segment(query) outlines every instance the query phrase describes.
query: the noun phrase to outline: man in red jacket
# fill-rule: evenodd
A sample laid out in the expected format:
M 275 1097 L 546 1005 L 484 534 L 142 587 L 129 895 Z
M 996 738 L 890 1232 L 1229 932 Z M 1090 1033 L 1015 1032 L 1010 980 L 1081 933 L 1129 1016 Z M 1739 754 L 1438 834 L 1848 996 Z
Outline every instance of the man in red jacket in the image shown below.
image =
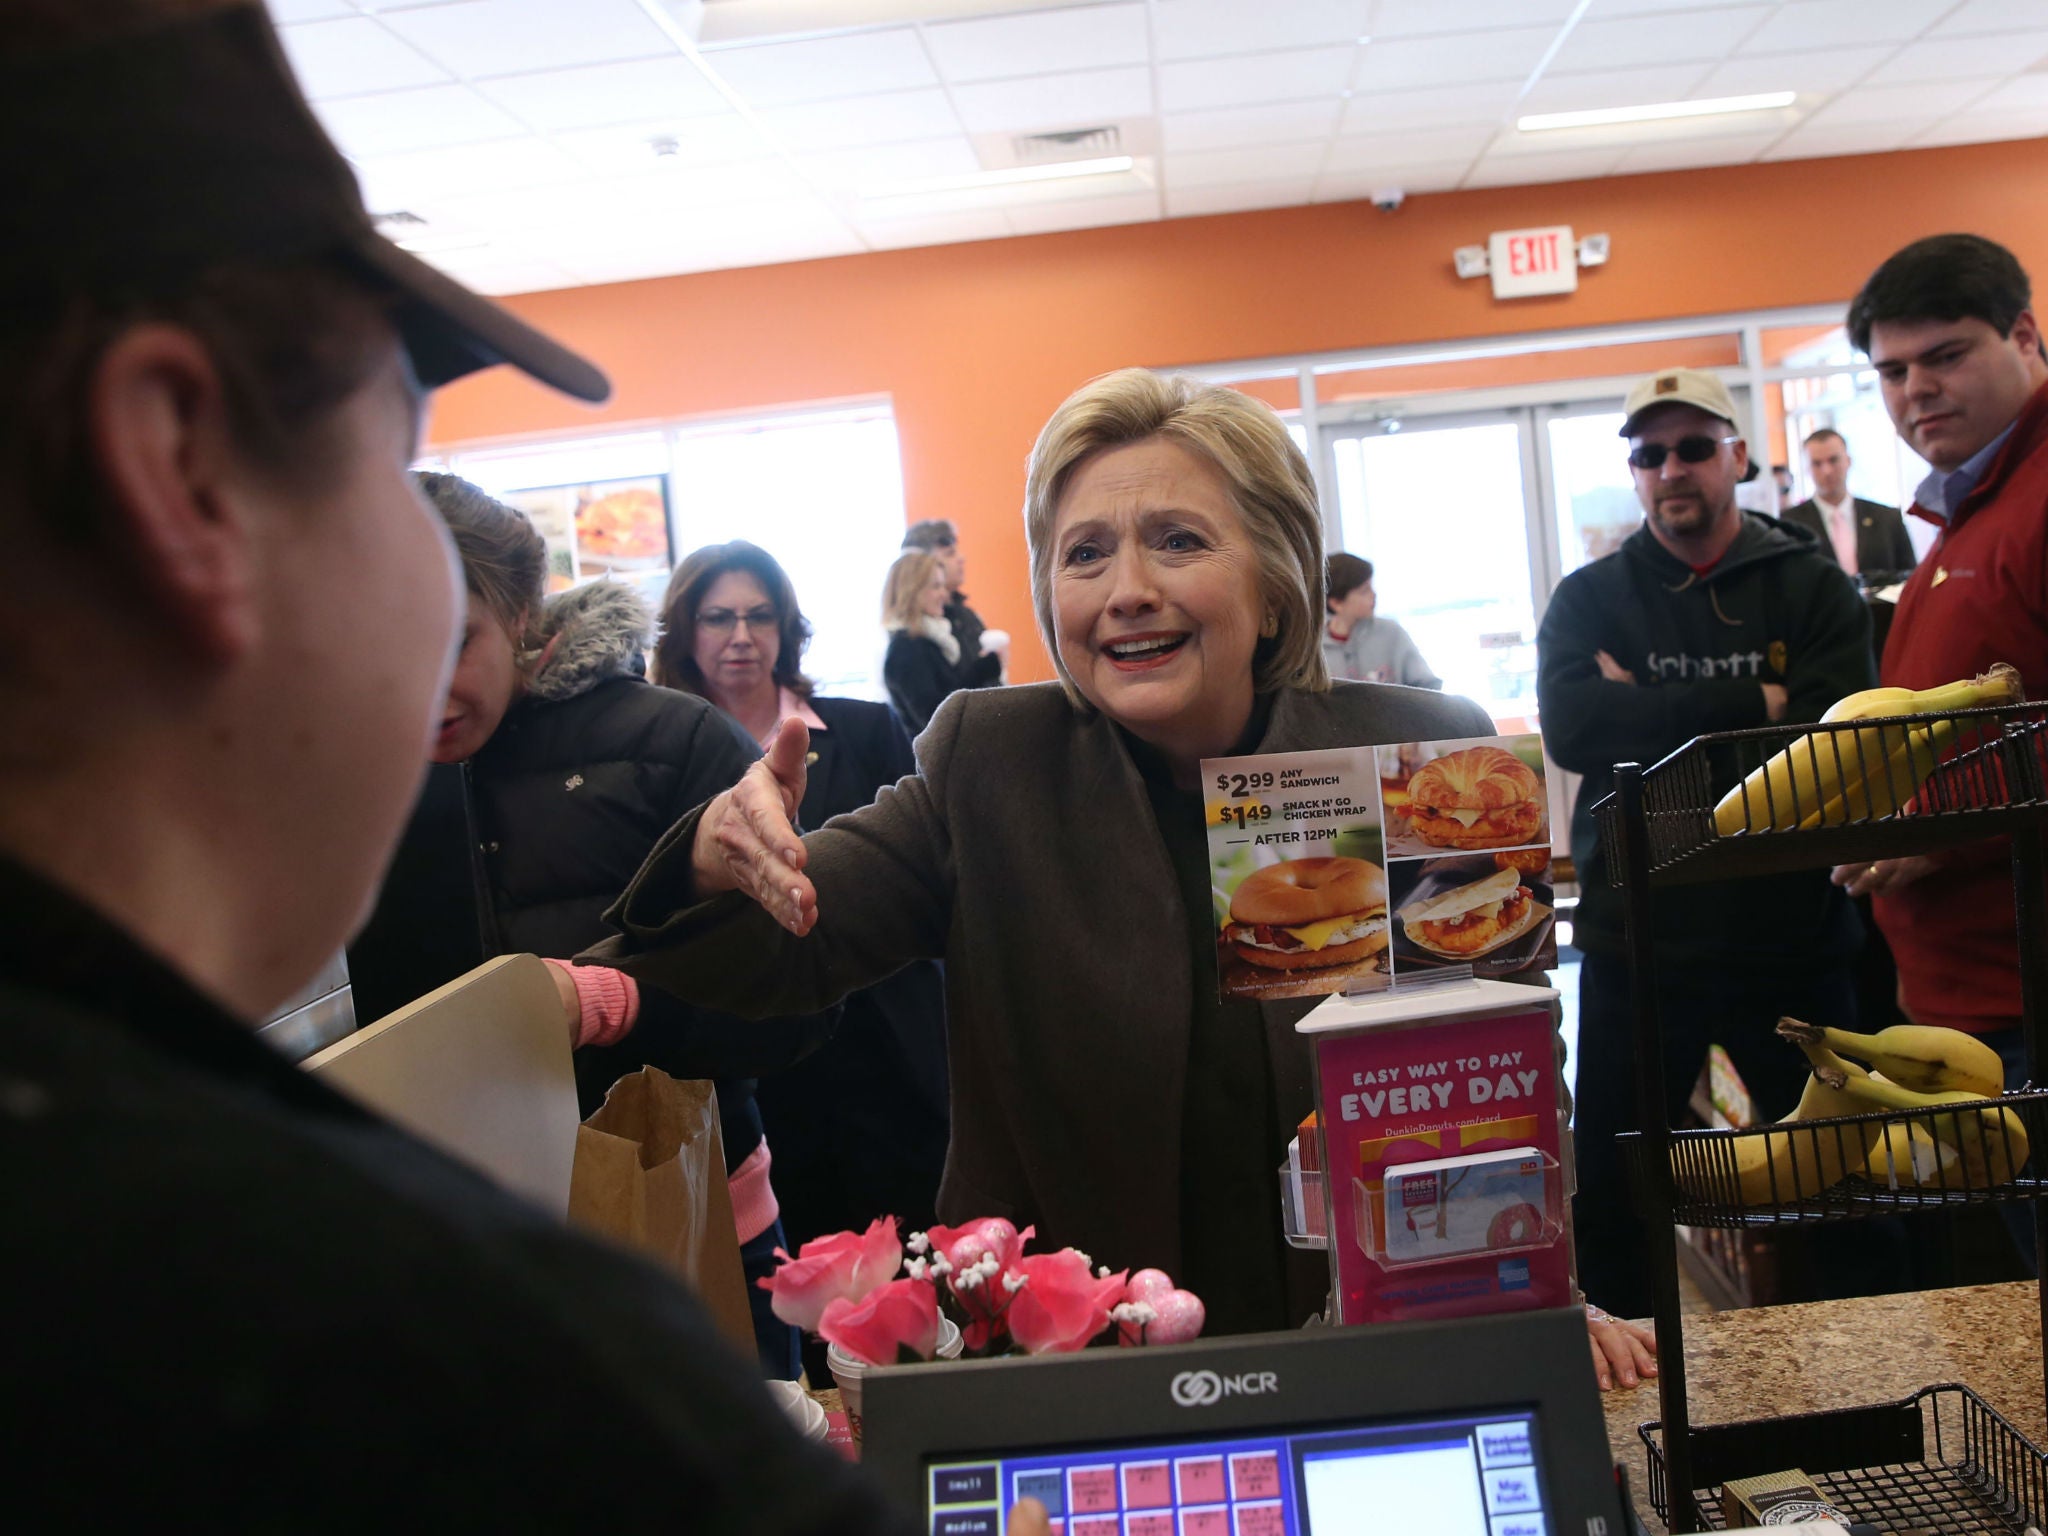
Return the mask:
M 1851 341 L 1870 356 L 1900 438 L 1933 466 L 1909 510 L 1942 530 L 1899 599 L 1882 660 L 1881 682 L 1919 690 L 1979 674 L 2000 660 L 2019 668 L 2031 698 L 2048 697 L 2048 364 L 2026 274 L 2009 250 L 1979 236 L 1951 234 L 1916 241 L 1882 263 L 1853 302 L 1846 320 Z M 1897 958 L 1902 1009 L 1915 1022 L 1952 1026 L 1983 1035 L 2006 1057 L 2009 1087 L 2024 1079 L 2015 911 L 2008 842 L 2001 838 L 1940 854 L 1839 867 L 1833 877 L 1855 894 L 1874 894 L 1876 917 Z

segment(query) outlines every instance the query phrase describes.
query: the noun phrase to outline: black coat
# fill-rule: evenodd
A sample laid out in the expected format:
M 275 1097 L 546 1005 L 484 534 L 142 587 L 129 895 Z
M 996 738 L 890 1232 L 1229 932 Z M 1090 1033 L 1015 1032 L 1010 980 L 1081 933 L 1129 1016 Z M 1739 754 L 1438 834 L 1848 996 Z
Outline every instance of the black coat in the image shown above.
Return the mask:
M 951 627 L 960 648 L 960 668 L 964 687 L 993 686 L 1001 681 L 1002 665 L 1000 657 L 982 652 L 982 638 L 986 627 L 978 614 L 968 603 L 964 592 L 956 590 L 951 594 L 943 615 Z
M 891 631 L 882 671 L 891 705 L 907 733 L 913 738 L 921 733 L 938 707 L 953 692 L 971 686 L 962 667 L 948 659 L 936 640 L 905 630 Z
M 1918 561 L 1899 508 L 1857 497 L 1852 500 L 1857 521 L 1856 550 L 1859 573 L 1912 571 Z M 1816 500 L 1810 498 L 1787 509 L 1782 515 L 1785 521 L 1815 533 L 1820 539 L 1820 554 L 1839 565 L 1824 515 Z
M 863 1228 L 878 1215 L 895 1214 L 912 1230 L 932 1224 L 949 1131 L 943 974 L 936 962 L 921 959 L 845 999 L 841 1023 L 830 1041 L 801 1064 L 758 1083 L 758 1100 L 774 1157 L 775 1183 L 791 1247 L 832 1231 Z M 809 702 L 826 729 L 812 732 L 807 788 L 799 813 L 803 827 L 812 828 L 871 803 L 879 789 L 917 771 L 909 739 L 888 706 L 854 699 L 816 698 Z
M 19 1529 L 139 1529 L 183 1508 L 221 1529 L 344 1532 L 425 1527 L 513 1532 L 743 1530 L 771 1536 L 858 1536 L 915 1529 L 837 1454 L 803 1442 L 693 1297 L 665 1274 L 613 1247 L 592 1242 L 303 1073 L 99 915 L 3 857 L 0 861 L 0 1168 L 0 1293 L 14 1322 L 6 1350 L 9 1524 Z M 80 1478 L 116 1445 L 118 1469 Z

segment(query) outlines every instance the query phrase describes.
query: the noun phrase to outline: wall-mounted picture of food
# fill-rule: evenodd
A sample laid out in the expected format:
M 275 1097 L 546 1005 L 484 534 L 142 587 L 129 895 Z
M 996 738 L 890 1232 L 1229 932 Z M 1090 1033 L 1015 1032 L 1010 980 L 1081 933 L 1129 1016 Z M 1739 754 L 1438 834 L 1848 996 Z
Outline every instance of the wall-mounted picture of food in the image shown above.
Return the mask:
M 628 574 L 663 568 L 671 564 L 665 482 L 661 476 L 642 479 L 606 482 L 578 487 L 574 518 L 579 574 Z

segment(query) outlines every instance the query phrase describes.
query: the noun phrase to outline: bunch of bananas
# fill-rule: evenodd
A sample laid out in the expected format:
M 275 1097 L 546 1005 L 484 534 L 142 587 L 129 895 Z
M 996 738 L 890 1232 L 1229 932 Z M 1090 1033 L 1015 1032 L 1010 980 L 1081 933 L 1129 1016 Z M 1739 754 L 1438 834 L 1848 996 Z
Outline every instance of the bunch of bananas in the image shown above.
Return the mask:
M 1875 688 L 1839 700 L 1820 718 L 1822 727 L 1867 720 L 1875 723 L 1852 730 L 1815 730 L 1788 744 L 1727 793 L 1715 807 L 1715 827 L 1722 837 L 1745 832 L 1804 830 L 1894 814 L 1917 792 L 1953 739 L 1954 726 L 1943 720 L 1909 726 L 1895 717 L 1941 713 L 2024 701 L 2020 677 L 2015 669 L 2001 662 L 1981 676 L 1931 689 Z
M 1996 1102 L 2003 1088 L 2003 1065 L 1995 1050 L 1965 1032 L 1931 1026 L 1896 1025 L 1871 1035 L 1814 1026 L 1786 1017 L 1777 1032 L 1805 1052 L 1813 1068 L 1798 1105 L 1766 1135 L 1687 1140 L 1673 1147 L 1673 1177 L 1680 1190 L 1701 1199 L 1723 1200 L 1732 1192 L 1743 1205 L 1759 1206 L 1807 1200 L 1848 1179 L 1860 1177 L 1887 1187 L 1985 1191 L 2017 1177 L 2029 1157 L 2029 1139 L 2018 1114 Z M 1817 1126 L 1798 1123 L 1882 1111 L 1918 1112 L 1911 1121 Z

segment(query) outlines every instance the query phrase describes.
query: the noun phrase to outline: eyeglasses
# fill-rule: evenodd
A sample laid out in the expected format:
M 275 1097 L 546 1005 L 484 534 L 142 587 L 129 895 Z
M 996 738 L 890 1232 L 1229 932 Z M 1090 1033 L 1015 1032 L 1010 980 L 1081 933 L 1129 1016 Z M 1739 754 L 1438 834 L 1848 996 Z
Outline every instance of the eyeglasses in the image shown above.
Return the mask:
M 1703 463 L 1715 457 L 1721 446 L 1742 440 L 1736 435 L 1715 438 L 1704 435 L 1688 435 L 1669 448 L 1665 444 L 1647 443 L 1632 448 L 1626 460 L 1634 469 L 1657 470 L 1662 466 L 1674 451 L 1681 462 L 1689 464 Z
M 755 632 L 774 630 L 777 625 L 777 615 L 772 608 L 760 607 L 741 614 L 725 609 L 700 610 L 696 622 L 701 630 L 717 635 L 730 635 L 740 623 Z

